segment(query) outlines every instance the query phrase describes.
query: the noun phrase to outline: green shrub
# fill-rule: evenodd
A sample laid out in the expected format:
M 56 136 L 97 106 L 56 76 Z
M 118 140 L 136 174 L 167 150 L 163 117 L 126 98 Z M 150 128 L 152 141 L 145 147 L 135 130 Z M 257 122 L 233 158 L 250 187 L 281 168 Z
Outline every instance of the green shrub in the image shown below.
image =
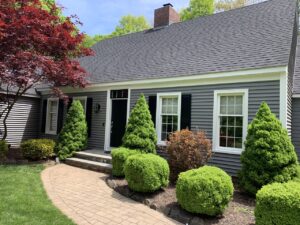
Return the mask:
M 55 151 L 60 159 L 63 160 L 67 158 L 72 156 L 76 151 L 80 151 L 85 149 L 87 145 L 88 134 L 87 133 L 87 126 L 84 109 L 83 109 L 82 105 L 78 99 L 72 102 L 66 117 L 66 120 L 60 133 L 59 132 L 58 141 Z
M 205 132 L 201 131 L 195 132 L 185 129 L 175 132 L 170 135 L 167 148 L 168 154 L 168 159 L 170 167 L 171 175 L 170 177 L 171 181 L 175 183 L 177 179 L 179 174 L 188 170 L 198 168 L 201 166 L 205 165 L 210 158 L 212 154 L 211 142 L 206 136 Z
M 140 150 L 146 153 L 156 153 L 156 149 L 157 137 L 153 122 L 152 122 L 150 113 L 149 108 L 144 95 L 141 95 L 135 106 L 131 112 L 123 139 L 123 146 L 127 148 L 133 149 Z
M 112 156 L 112 166 L 113 166 L 112 170 L 112 174 L 115 176 L 121 177 L 125 176 L 124 171 L 124 165 L 128 157 L 132 155 L 139 154 L 140 154 L 140 152 L 135 150 L 131 150 L 126 148 L 120 147 L 122 148 L 119 148 L 112 150 L 111 154 Z
M 47 139 L 29 139 L 31 140 L 27 140 L 21 143 L 21 148 L 23 156 L 27 159 L 34 160 L 46 159 L 55 155 L 54 154 L 55 143 L 53 140 Z
M 300 225 L 300 183 L 296 182 L 288 182 L 286 183 L 275 183 L 267 185 L 257 192 L 256 199 L 256 206 L 255 211 L 256 225 Z
M 129 188 L 134 191 L 141 192 L 153 192 L 159 189 L 168 185 L 169 181 L 169 168 L 168 164 L 166 160 L 156 155 L 152 154 L 139 154 L 128 157 L 125 163 L 124 169 L 125 177 L 128 183 Z
M 205 166 L 200 168 L 187 171 L 180 174 L 176 186 L 176 195 L 178 202 L 181 206 L 181 207 L 189 212 L 194 213 L 204 214 L 212 216 L 222 214 L 232 198 L 234 189 L 233 184 L 231 178 L 227 173 L 220 169 L 216 167 L 209 166 Z
M 8 151 L 8 145 L 6 141 L 4 140 L 0 140 L 0 162 L 3 161 L 5 161 L 7 157 Z
M 263 186 L 270 183 L 275 182 L 283 183 L 293 179 L 297 176 L 298 159 L 293 145 L 286 129 L 282 127 L 281 123 L 271 111 L 267 104 L 263 102 L 260 107 L 256 115 L 256 116 L 248 127 L 248 132 L 245 144 L 245 151 L 242 152 L 241 159 L 242 168 L 239 174 L 239 180 L 242 188 L 249 193 L 253 195 Z
M 300 164 L 297 168 L 297 175 L 293 180 L 293 181 L 300 182 Z

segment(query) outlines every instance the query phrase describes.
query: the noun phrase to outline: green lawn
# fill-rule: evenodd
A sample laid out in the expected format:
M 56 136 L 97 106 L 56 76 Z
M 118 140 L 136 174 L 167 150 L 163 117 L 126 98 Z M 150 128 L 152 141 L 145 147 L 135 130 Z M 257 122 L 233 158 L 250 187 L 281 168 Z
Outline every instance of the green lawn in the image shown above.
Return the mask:
M 40 178 L 40 174 L 44 167 L 41 165 L 31 165 L 29 166 L 0 166 L 0 225 L 74 225 L 74 223 L 61 213 L 57 208 L 53 206 L 51 202 L 48 198 L 44 189 Z

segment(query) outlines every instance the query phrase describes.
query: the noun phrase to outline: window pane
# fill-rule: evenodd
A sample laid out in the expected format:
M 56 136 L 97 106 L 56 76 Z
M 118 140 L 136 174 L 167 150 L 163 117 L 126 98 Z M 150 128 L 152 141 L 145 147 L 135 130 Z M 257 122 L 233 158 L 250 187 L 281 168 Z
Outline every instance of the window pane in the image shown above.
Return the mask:
M 56 112 L 57 111 L 57 107 L 58 101 L 50 101 L 50 112 Z
M 235 96 L 228 96 L 228 105 L 230 106 L 234 106 L 235 100 Z
M 243 131 L 242 127 L 236 127 L 235 130 L 235 137 L 242 137 L 243 135 L 242 129 Z
M 243 113 L 242 106 L 243 105 L 235 105 L 235 114 L 237 114 L 241 115 Z
M 226 136 L 230 137 L 234 137 L 235 136 L 234 133 L 234 127 L 228 127 L 228 135 Z
M 242 138 L 236 138 L 235 141 L 235 148 L 242 148 Z
M 243 126 L 243 117 L 235 117 L 235 126 Z
M 227 96 L 221 96 L 221 105 L 227 105 Z
M 234 146 L 234 138 L 227 138 L 227 147 L 229 147 L 233 148 Z
M 227 136 L 227 127 L 221 127 L 220 130 L 220 136 Z
M 221 117 L 221 121 L 220 125 L 223 126 L 227 126 L 227 118 L 229 117 Z
M 238 105 L 242 105 L 243 103 L 243 97 L 241 96 L 236 96 L 235 103 Z
M 228 117 L 228 126 L 234 126 L 235 117 Z
M 222 147 L 226 147 L 227 146 L 226 143 L 226 137 L 220 137 L 220 146 Z
M 220 108 L 220 113 L 223 114 L 227 114 L 227 106 L 225 105 L 221 105 Z
M 57 115 L 56 113 L 50 113 L 50 121 L 49 125 L 50 123 L 49 130 L 51 131 L 55 131 L 56 127 Z

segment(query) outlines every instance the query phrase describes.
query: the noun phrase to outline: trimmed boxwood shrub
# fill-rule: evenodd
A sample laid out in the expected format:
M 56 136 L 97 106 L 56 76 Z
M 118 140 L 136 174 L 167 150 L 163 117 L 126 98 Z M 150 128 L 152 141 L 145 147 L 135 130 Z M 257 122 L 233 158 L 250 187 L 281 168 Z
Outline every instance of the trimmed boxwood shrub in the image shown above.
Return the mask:
M 289 181 L 297 177 L 298 159 L 293 145 L 286 129 L 282 127 L 281 123 L 271 111 L 267 103 L 263 102 L 260 107 L 255 117 L 248 127 L 248 132 L 245 144 L 245 149 L 241 156 L 241 160 L 242 168 L 239 174 L 239 179 L 241 187 L 250 194 L 255 195 L 258 190 L 263 186 L 270 183 L 277 182 L 281 183 Z
M 149 107 L 143 94 L 142 94 L 136 103 L 130 114 L 130 115 L 124 136 L 123 137 L 123 146 L 127 148 L 133 149 L 140 150 L 146 153 L 156 153 L 156 149 L 157 137 L 156 133 L 149 109 Z
M 51 157 L 54 156 L 55 141 L 48 139 L 29 139 L 31 140 L 27 140 L 21 143 L 21 148 L 23 156 L 27 159 L 34 160 L 46 159 Z
M 112 164 L 113 168 L 112 169 L 112 173 L 114 176 L 121 177 L 125 176 L 124 171 L 124 165 L 128 157 L 132 155 L 139 154 L 140 154 L 140 151 L 128 149 L 129 148 L 120 147 L 122 148 L 113 149 L 111 153 L 112 157 Z
M 187 171 L 180 174 L 176 186 L 176 195 L 178 202 L 181 206 L 181 207 L 189 212 L 194 213 L 204 214 L 212 216 L 222 214 L 233 196 L 234 187 L 231 178 L 227 173 L 220 169 L 216 167 L 209 166 L 205 166 L 200 168 Z
M 0 140 L 0 162 L 3 161 L 5 161 L 7 157 L 8 151 L 8 145 L 6 141 L 4 140 Z
M 256 199 L 256 206 L 255 211 L 256 225 L 300 225 L 300 183 L 296 182 L 288 182 L 286 183 L 275 183 L 267 185 L 257 192 Z
M 58 136 L 58 142 L 55 151 L 58 156 L 62 161 L 69 157 L 73 156 L 75 152 L 83 150 L 86 148 L 88 139 L 87 126 L 84 109 L 82 105 L 79 100 L 72 101 L 72 103 L 68 111 L 65 122 L 61 131 Z
M 169 166 L 166 160 L 156 155 L 152 154 L 139 154 L 128 157 L 125 163 L 124 169 L 125 177 L 128 183 L 129 188 L 134 191 L 141 192 L 153 192 L 159 189 L 168 185 L 169 181 Z

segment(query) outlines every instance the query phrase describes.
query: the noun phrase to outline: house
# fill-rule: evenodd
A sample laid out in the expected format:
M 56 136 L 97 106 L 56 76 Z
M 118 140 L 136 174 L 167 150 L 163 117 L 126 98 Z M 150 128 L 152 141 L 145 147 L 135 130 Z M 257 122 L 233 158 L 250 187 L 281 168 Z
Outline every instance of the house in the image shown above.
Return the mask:
M 145 31 L 105 40 L 93 46 L 95 56 L 80 59 L 80 63 L 89 73 L 90 85 L 84 89 L 63 88 L 64 92 L 68 94 L 72 100 L 79 99 L 82 103 L 86 113 L 89 132 L 88 148 L 107 151 L 120 145 L 130 111 L 141 93 L 146 96 L 158 136 L 158 146 L 164 146 L 167 136 L 170 132 L 188 127 L 194 130 L 205 130 L 213 142 L 213 156 L 211 162 L 234 175 L 240 167 L 240 155 L 244 147 L 243 143 L 247 133 L 247 125 L 254 117 L 262 101 L 266 101 L 292 137 L 300 157 L 300 47 L 296 56 L 298 25 L 298 6 L 296 0 L 270 0 L 265 2 L 180 23 L 179 15 L 169 3 L 155 11 L 153 28 Z M 52 96 L 47 87 L 36 89 L 40 95 L 39 137 L 55 139 L 63 124 L 67 108 L 60 100 Z
M 39 126 L 40 106 L 40 96 L 34 89 L 30 89 L 16 102 L 7 119 L 7 123 L 8 135 L 6 139 L 9 144 L 14 148 L 19 147 L 21 142 L 28 139 L 37 138 L 39 134 L 38 128 Z M 3 133 L 4 127 L 1 119 L 0 128 L 0 137 Z M 6 94 L 6 90 L 0 87 L 0 94 L 2 93 Z M 3 106 L 0 104 L 1 112 Z

